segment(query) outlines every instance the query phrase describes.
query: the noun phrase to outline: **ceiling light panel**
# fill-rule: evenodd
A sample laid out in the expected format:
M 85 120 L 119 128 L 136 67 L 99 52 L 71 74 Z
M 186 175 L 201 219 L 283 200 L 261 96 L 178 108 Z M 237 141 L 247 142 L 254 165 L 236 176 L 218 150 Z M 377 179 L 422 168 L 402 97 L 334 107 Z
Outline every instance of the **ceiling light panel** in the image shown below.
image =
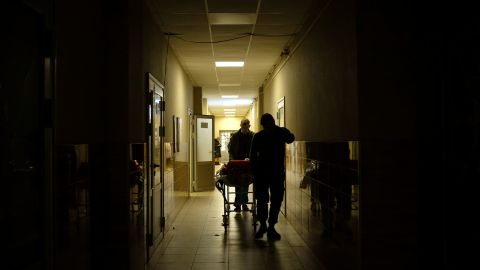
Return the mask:
M 257 19 L 257 15 L 254 13 L 209 13 L 207 14 L 208 18 L 208 22 L 212 25 L 251 25 L 255 24 Z
M 209 106 L 233 106 L 246 105 L 250 105 L 253 103 L 253 99 L 208 99 L 207 103 L 208 103 Z
M 244 66 L 244 62 L 242 61 L 216 61 L 215 63 L 216 67 L 242 67 Z
M 293 36 L 279 37 L 255 36 L 247 36 L 234 40 L 212 44 L 206 43 L 185 42 L 180 39 L 203 42 L 227 40 L 249 33 L 254 29 L 256 34 L 273 35 L 291 34 L 300 28 L 299 24 L 304 23 L 306 16 L 310 14 L 312 5 L 319 2 L 312 0 L 206 0 L 205 1 L 191 0 L 175 1 L 169 0 L 153 0 L 149 2 L 154 11 L 163 32 L 170 32 L 182 35 L 170 38 L 170 44 L 181 65 L 192 80 L 192 84 L 201 86 L 205 98 L 218 98 L 222 95 L 239 95 L 239 99 L 258 97 L 258 89 L 273 65 L 278 59 L 283 48 Z M 245 67 L 235 68 L 215 68 L 214 60 L 219 61 L 232 61 L 245 60 Z M 245 105 L 245 112 L 237 111 L 238 116 L 246 114 L 250 105 Z M 225 86 L 230 84 L 236 85 L 240 82 L 241 86 Z M 223 115 L 223 110 L 218 111 Z
M 238 87 L 242 84 L 239 83 L 219 83 L 219 87 Z

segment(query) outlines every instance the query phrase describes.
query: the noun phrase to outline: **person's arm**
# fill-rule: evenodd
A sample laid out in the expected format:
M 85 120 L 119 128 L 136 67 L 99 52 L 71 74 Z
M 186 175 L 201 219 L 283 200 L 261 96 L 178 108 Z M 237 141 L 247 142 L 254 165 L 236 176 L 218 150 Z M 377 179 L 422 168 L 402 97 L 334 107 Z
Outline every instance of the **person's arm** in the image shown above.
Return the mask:
M 283 127 L 282 126 L 282 130 L 284 131 L 283 138 L 284 136 L 284 141 L 287 143 L 292 143 L 295 139 L 295 138 L 294 134 L 290 132 L 287 128 Z

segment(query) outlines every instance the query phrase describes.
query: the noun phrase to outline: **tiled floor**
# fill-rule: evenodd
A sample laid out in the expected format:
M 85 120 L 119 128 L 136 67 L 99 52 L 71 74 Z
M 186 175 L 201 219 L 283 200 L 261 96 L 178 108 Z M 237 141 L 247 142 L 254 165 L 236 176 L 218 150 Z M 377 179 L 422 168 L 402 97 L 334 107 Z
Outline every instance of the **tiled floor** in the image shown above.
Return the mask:
M 178 215 L 171 229 L 167 232 L 164 240 L 160 245 L 149 264 L 147 269 L 152 270 L 164 269 L 171 270 L 191 269 L 195 270 L 242 269 L 254 270 L 261 269 L 286 269 L 290 270 L 311 269 L 325 269 L 294 230 L 282 216 L 276 227 L 278 232 L 282 235 L 282 239 L 278 241 L 268 241 L 265 234 L 263 239 L 254 239 L 254 227 L 252 223 L 252 214 L 246 211 L 239 213 L 231 212 L 226 232 L 222 225 L 223 203 L 223 198 L 220 192 L 215 190 L 204 192 L 195 192 Z

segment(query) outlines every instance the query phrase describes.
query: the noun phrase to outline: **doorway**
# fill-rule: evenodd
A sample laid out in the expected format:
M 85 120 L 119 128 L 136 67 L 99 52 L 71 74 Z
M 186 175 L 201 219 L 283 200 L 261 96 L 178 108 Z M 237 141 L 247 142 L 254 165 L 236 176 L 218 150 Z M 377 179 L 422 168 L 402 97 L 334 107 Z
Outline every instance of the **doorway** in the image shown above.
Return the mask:
M 214 116 L 210 115 L 195 115 L 194 118 L 194 173 L 193 191 L 202 191 L 214 189 L 214 169 L 215 165 L 214 158 Z
M 276 117 L 277 115 L 276 124 L 281 127 L 285 127 L 285 97 L 283 97 L 278 101 L 277 102 L 277 112 Z
M 164 119 L 164 112 L 165 108 L 164 97 L 164 86 L 151 74 L 147 72 L 148 89 L 148 136 L 147 186 L 147 206 L 146 211 L 147 215 L 147 224 L 146 228 L 147 232 L 147 259 L 150 259 L 155 249 L 163 238 L 165 228 L 164 184 L 164 138 L 165 134 Z
M 232 133 L 233 133 L 239 130 L 220 130 L 219 133 L 221 148 L 221 155 L 220 162 L 222 163 L 226 163 L 229 161 L 228 144 L 230 140 Z
M 285 127 L 285 97 L 282 97 L 277 103 L 276 123 L 277 125 L 281 127 Z M 286 203 L 287 196 L 286 183 L 286 179 L 284 179 L 284 198 L 282 202 L 281 212 L 285 217 L 287 214 L 287 201 Z

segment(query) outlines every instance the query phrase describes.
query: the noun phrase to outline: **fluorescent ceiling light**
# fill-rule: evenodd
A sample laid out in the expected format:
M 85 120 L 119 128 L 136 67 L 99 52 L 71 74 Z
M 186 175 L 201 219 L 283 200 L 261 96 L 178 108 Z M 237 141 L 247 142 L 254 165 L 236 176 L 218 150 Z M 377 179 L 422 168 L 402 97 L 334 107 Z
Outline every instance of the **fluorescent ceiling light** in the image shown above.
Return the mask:
M 235 112 L 224 112 L 225 115 L 234 115 L 237 113 Z
M 242 85 L 239 83 L 219 83 L 219 87 L 234 87 Z
M 244 65 L 244 61 L 216 61 L 215 63 L 216 67 L 243 67 Z
M 208 103 L 209 106 L 220 106 L 231 107 L 245 105 L 250 105 L 253 103 L 253 99 L 208 99 L 207 103 Z
M 257 14 L 255 13 L 207 13 L 209 23 L 212 25 L 252 25 L 256 23 L 257 18 Z
M 230 111 L 234 112 L 237 110 L 235 108 L 231 109 L 233 108 L 224 108 L 224 110 L 225 112 Z
M 221 97 L 225 99 L 234 99 L 238 98 L 238 95 L 222 95 Z

